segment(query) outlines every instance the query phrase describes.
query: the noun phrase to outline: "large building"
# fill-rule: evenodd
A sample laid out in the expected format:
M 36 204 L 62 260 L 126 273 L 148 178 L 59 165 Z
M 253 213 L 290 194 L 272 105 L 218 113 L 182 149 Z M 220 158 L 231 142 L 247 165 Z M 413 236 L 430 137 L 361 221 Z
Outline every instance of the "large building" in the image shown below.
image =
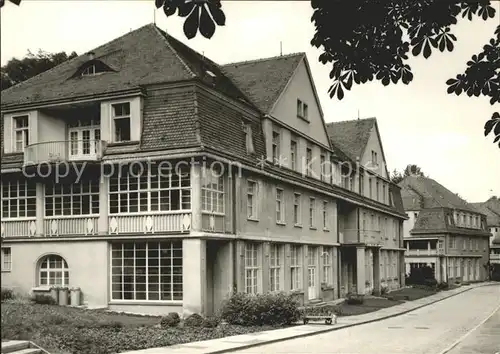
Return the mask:
M 349 292 L 360 293 L 379 292 L 382 286 L 397 288 L 404 284 L 404 256 L 402 226 L 405 217 L 399 188 L 389 180 L 376 119 L 370 119 L 326 125 L 306 57 L 304 53 L 224 65 L 217 65 L 151 24 L 129 33 L 7 90 L 1 92 L 2 130 L 2 286 L 14 288 L 18 292 L 44 291 L 54 285 L 81 287 L 84 305 L 140 313 L 213 313 L 231 292 L 261 293 L 279 291 L 291 292 L 302 303 L 340 298 Z
M 404 222 L 404 233 L 406 273 L 410 274 L 411 268 L 427 265 L 432 267 L 438 281 L 454 282 L 459 281 L 479 281 L 484 280 L 488 277 L 489 240 L 490 234 L 486 224 L 486 216 L 458 196 L 431 178 L 412 175 L 404 178 L 399 184 L 401 191 L 404 207 L 409 219 Z
M 500 199 L 494 195 L 485 202 L 479 203 L 472 203 L 473 206 L 480 212 L 487 216 L 487 226 L 491 234 L 490 243 L 490 263 L 496 265 L 495 267 L 499 269 L 498 271 L 500 274 Z

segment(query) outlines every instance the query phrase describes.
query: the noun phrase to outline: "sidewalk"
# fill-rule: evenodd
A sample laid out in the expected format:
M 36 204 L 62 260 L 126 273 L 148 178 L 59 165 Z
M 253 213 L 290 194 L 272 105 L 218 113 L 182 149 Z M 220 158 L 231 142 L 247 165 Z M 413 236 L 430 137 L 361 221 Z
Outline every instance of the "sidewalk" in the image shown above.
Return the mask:
M 485 282 L 461 287 L 447 291 L 443 291 L 433 295 L 413 301 L 409 301 L 402 304 L 361 315 L 341 317 L 337 317 L 337 324 L 329 325 L 319 324 L 299 325 L 287 328 L 228 337 L 211 340 L 195 342 L 160 348 L 153 348 L 136 351 L 127 352 L 122 354 L 212 354 L 224 353 L 270 343 L 328 332 L 357 325 L 378 321 L 404 314 L 409 312 L 481 286 L 496 284 Z

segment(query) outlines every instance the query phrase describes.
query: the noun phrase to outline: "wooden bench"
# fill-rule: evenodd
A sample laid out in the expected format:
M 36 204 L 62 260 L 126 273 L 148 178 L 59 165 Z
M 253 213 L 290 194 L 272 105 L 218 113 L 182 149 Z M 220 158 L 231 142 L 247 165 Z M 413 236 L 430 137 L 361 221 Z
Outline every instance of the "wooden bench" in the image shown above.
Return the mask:
M 332 314 L 326 314 L 324 315 L 304 315 L 303 317 L 303 321 L 304 325 L 308 324 L 310 320 L 316 321 L 320 321 L 324 320 L 326 324 L 330 324 L 328 325 L 334 324 L 337 322 L 336 315 Z

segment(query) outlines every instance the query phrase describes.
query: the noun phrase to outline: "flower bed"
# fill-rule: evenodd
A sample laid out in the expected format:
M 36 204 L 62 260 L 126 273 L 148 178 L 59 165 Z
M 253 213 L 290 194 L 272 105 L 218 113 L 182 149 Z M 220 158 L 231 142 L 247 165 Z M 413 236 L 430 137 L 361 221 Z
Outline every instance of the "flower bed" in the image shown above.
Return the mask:
M 206 340 L 273 329 L 277 326 L 251 326 L 225 325 L 212 328 L 184 326 L 182 322 L 178 327 L 160 328 L 161 317 L 138 316 L 107 312 L 102 310 L 87 310 L 50 305 L 44 305 L 14 302 L 3 302 L 1 306 L 1 325 L 2 339 L 18 340 L 31 340 L 54 354 L 68 353 L 93 354 L 118 353 L 126 351 L 137 350 L 155 347 L 162 347 L 189 342 Z

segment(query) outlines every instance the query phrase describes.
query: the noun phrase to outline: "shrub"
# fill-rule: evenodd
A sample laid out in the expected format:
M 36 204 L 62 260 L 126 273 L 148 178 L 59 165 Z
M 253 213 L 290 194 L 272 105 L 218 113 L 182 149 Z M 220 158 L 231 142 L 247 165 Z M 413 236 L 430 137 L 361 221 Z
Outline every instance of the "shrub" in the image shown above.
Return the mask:
M 206 318 L 205 318 L 203 323 L 203 327 L 208 328 L 214 328 L 218 326 L 220 322 L 220 320 L 218 317 L 214 316 L 210 316 Z
M 49 295 L 40 294 L 36 294 L 32 297 L 32 301 L 37 304 L 52 305 L 56 305 L 56 300 L 52 297 Z
M 220 317 L 231 324 L 237 324 L 245 326 L 280 325 L 287 324 L 291 324 L 297 321 L 300 317 L 300 312 L 298 308 L 299 304 L 292 296 L 281 293 L 275 294 L 264 294 L 252 295 L 241 293 L 235 293 L 224 303 Z
M 409 276 L 406 281 L 408 285 L 421 285 L 429 287 L 434 287 L 437 285 L 437 281 L 434 276 L 432 268 L 428 266 L 417 268 L 412 268 Z
M 162 317 L 160 324 L 162 328 L 175 327 L 180 323 L 180 317 L 177 312 L 172 312 L 167 315 Z
M 363 304 L 364 300 L 364 299 L 363 295 L 353 294 L 347 294 L 345 302 L 350 305 L 359 305 Z
M 437 284 L 437 289 L 440 290 L 447 290 L 449 288 L 449 284 L 446 282 L 442 282 Z
M 11 300 L 14 299 L 14 293 L 12 289 L 2 288 L 1 289 L 1 301 L 3 302 L 7 300 Z
M 382 286 L 381 289 L 381 295 L 386 295 L 388 292 L 388 287 L 386 286 Z
M 190 315 L 185 319 L 184 320 L 184 325 L 188 327 L 202 327 L 204 323 L 204 318 L 200 315 L 196 313 L 194 313 Z

